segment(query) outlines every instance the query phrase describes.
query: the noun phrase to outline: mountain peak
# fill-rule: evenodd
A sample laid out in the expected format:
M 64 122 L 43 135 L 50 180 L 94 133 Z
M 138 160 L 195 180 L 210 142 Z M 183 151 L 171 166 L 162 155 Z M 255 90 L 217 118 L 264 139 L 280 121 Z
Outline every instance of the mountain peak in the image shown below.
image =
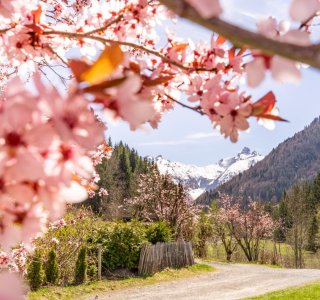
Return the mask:
M 251 154 L 251 152 L 250 148 L 246 147 L 244 147 L 240 153 L 240 154 L 244 154 L 247 155 Z
M 154 161 L 155 161 L 161 174 L 165 174 L 168 173 L 176 183 L 182 183 L 187 189 L 191 197 L 195 199 L 201 194 L 214 188 L 224 183 L 232 178 L 232 177 L 241 173 L 248 169 L 264 158 L 255 151 L 251 152 L 250 148 L 246 147 L 241 152 L 233 157 L 225 158 L 216 163 L 201 167 L 168 160 L 164 159 L 161 155 L 157 156 Z

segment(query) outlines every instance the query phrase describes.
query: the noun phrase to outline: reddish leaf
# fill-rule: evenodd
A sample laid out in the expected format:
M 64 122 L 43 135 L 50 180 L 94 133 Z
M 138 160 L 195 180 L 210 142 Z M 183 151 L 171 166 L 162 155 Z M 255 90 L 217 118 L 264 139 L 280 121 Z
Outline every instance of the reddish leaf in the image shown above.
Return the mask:
M 143 85 L 149 87 L 159 85 L 165 83 L 169 81 L 173 78 L 175 77 L 173 75 L 169 75 L 167 76 L 161 76 L 157 78 L 153 79 L 145 79 Z
M 91 66 L 89 70 L 82 74 L 81 79 L 91 84 L 96 84 L 104 80 L 109 77 L 112 73 L 123 61 L 124 55 L 119 45 L 115 43 L 105 48 L 105 49 L 95 63 Z
M 289 121 L 278 116 L 269 114 L 265 114 L 260 117 L 259 118 L 269 119 L 272 120 L 285 122 L 289 122 Z
M 83 74 L 89 70 L 91 66 L 85 62 L 80 60 L 70 60 L 69 62 L 69 66 L 77 81 L 79 82 L 83 81 L 81 80 L 82 74 Z
M 134 62 L 131 61 L 129 64 L 129 68 L 135 73 L 140 74 L 141 70 L 140 69 L 140 65 L 138 63 Z
M 176 52 L 181 52 L 185 51 L 185 49 L 190 45 L 187 43 L 182 43 L 178 44 L 173 44 L 173 50 L 174 48 Z
M 121 77 L 123 78 L 120 78 L 112 80 L 107 80 L 98 84 L 87 87 L 83 89 L 84 92 L 89 93 L 104 93 L 104 91 L 105 89 L 117 86 L 123 83 L 126 79 L 126 77 Z
M 226 40 L 223 36 L 219 35 L 216 41 L 217 46 L 218 45 L 221 45 L 225 43 L 226 41 Z
M 283 121 L 287 122 L 288 121 L 276 115 L 271 114 L 271 113 L 275 106 L 276 101 L 275 96 L 273 92 L 269 92 L 259 100 L 253 104 L 252 109 L 252 115 L 258 117 L 256 118 L 261 118 L 273 120 L 278 121 Z
M 234 47 L 233 47 L 228 51 L 229 61 L 232 61 L 233 60 L 235 56 L 235 52 L 236 48 Z
M 33 20 L 33 24 L 38 25 L 40 24 L 40 20 L 42 12 L 42 9 L 40 5 L 37 10 L 33 10 L 32 12 Z
M 253 106 L 252 115 L 257 116 L 259 116 L 263 114 L 267 114 L 270 112 L 271 112 L 275 105 L 276 101 L 276 99 L 274 93 L 270 91 L 271 92 L 269 92 L 259 100 L 253 104 Z

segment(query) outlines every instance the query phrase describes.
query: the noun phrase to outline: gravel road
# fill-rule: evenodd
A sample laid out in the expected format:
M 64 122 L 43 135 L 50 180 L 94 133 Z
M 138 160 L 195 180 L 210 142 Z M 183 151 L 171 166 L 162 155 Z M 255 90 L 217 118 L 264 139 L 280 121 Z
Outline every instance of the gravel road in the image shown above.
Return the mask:
M 232 300 L 264 294 L 268 292 L 306 283 L 315 280 L 320 280 L 320 270 L 306 269 L 301 270 L 272 268 L 264 266 L 244 264 L 210 263 L 217 271 L 191 278 L 177 280 L 170 282 L 165 282 L 148 286 L 131 288 L 124 290 L 112 292 L 106 294 L 88 298 L 85 300 L 111 300 L 187 300 Z

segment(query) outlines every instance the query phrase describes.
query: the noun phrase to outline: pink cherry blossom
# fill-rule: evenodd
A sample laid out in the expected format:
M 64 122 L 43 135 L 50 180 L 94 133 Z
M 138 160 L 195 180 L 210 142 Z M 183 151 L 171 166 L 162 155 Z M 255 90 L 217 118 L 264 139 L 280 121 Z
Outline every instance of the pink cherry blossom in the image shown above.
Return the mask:
M 270 70 L 273 78 L 282 83 L 298 83 L 301 77 L 300 72 L 300 64 L 297 62 L 291 61 L 276 55 L 274 56 L 269 56 L 262 54 L 260 51 L 252 50 L 253 60 L 246 64 L 245 68 L 247 75 L 247 82 L 250 87 L 256 87 L 264 80 L 266 70 Z M 294 30 L 289 30 L 285 23 L 283 22 L 278 23 L 275 19 L 270 17 L 270 18 L 260 20 L 257 25 L 259 32 L 273 39 L 276 39 L 284 42 L 306 46 L 310 45 L 310 41 L 308 33 L 304 31 Z
M 205 18 L 209 18 L 218 16 L 222 13 L 222 9 L 219 0 L 186 0 L 186 2 L 187 2 L 191 5 L 198 11 L 201 16 Z
M 113 111 L 116 117 L 120 117 L 129 123 L 132 130 L 136 129 L 141 125 L 152 119 L 154 114 L 156 113 L 155 107 L 153 101 L 150 99 L 140 99 L 138 93 L 142 87 L 142 83 L 139 77 L 135 75 L 131 75 L 129 78 L 116 89 L 113 92 L 110 103 L 107 108 Z
M 294 21 L 303 22 L 307 21 L 309 18 L 316 14 L 316 12 L 320 10 L 320 4 L 319 0 L 293 0 L 290 9 L 290 15 L 291 17 Z
M 19 275 L 12 273 L 6 272 L 2 272 L 4 273 L 0 273 L 0 299 L 3 300 L 21 300 L 26 298 L 24 296 L 27 289 L 23 282 L 21 277 Z
M 228 93 L 221 95 L 220 103 L 215 106 L 215 110 L 218 114 L 220 116 L 220 120 L 218 121 L 216 126 L 219 128 L 221 133 L 226 137 L 230 137 L 232 142 L 237 142 L 239 135 L 239 130 L 244 131 L 249 128 L 249 124 L 247 120 L 248 116 L 250 116 L 252 109 L 250 103 L 246 100 L 245 95 L 234 92 L 232 93 Z

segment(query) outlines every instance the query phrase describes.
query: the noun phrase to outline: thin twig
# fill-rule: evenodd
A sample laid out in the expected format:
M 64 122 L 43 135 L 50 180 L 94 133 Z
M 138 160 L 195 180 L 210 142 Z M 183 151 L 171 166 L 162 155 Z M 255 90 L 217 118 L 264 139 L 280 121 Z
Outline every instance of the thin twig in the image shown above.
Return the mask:
M 206 114 L 201 110 L 200 111 L 199 107 L 195 107 L 189 106 L 175 99 L 169 95 L 167 94 L 164 95 L 172 101 L 176 103 L 184 108 L 191 110 L 198 113 L 203 116 L 204 115 Z

